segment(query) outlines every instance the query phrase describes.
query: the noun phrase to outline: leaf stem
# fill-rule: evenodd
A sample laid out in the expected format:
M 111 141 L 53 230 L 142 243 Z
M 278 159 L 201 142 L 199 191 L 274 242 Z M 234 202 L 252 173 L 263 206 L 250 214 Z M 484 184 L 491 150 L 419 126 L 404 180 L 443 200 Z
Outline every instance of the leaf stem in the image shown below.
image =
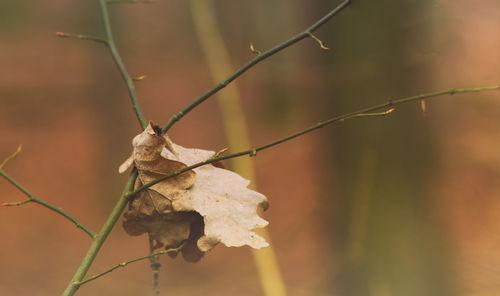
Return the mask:
M 500 90 L 500 86 L 495 86 L 468 88 L 455 88 L 433 92 L 411 96 L 393 100 L 390 100 L 384 103 L 365 108 L 355 111 L 334 117 L 318 123 L 303 130 L 265 145 L 236 153 L 217 157 L 212 157 L 204 161 L 187 167 L 183 169 L 155 180 L 140 187 L 128 194 L 131 196 L 160 182 L 201 166 L 215 162 L 242 156 L 244 155 L 255 156 L 258 151 L 264 150 L 308 133 L 333 123 L 342 121 L 353 118 L 369 116 L 386 116 L 392 112 L 392 108 L 396 106 L 414 101 L 446 95 L 451 95 L 459 93 L 481 92 L 488 91 L 495 91 Z M 378 113 L 368 113 L 383 109 L 389 109 L 384 112 Z
M 154 244 L 154 239 L 153 239 L 148 235 L 150 254 L 149 256 L 150 264 L 152 271 L 152 277 L 153 275 L 152 284 L 152 295 L 154 296 L 158 296 L 160 295 L 159 284 L 159 269 L 161 266 L 159 262 L 159 260 L 158 255 L 155 255 L 154 248 L 155 242 Z M 178 249 L 169 249 L 172 250 L 176 250 L 176 251 L 181 248 L 176 248 Z
M 29 198 L 19 202 L 15 202 L 3 203 L 2 206 L 19 206 L 31 202 L 33 202 L 43 206 L 61 215 L 73 223 L 79 228 L 83 230 L 86 233 L 92 238 L 96 235 L 87 227 L 75 218 L 63 210 L 45 201 L 38 198 L 22 186 L 15 180 L 2 170 L 0 168 L 0 175 L 22 192 Z
M 135 90 L 134 84 L 132 79 L 129 75 L 116 47 L 111 27 L 108 9 L 106 0 L 99 0 L 102 16 L 103 21 L 106 34 L 107 42 L 108 47 L 118 69 L 127 87 L 132 104 L 132 105 L 142 129 L 145 129 L 147 126 L 147 122 L 141 110 L 137 97 Z
M 349 0 L 345 0 L 326 15 L 302 32 L 289 39 L 282 43 L 277 45 L 255 57 L 215 86 L 191 102 L 181 110 L 173 115 L 165 124 L 162 129 L 164 133 L 170 129 L 175 123 L 177 121 L 197 106 L 225 87 L 238 77 L 251 68 L 260 62 L 305 38 L 311 37 L 311 33 L 329 20 L 344 8 L 352 1 Z
M 92 243 L 88 251 L 73 277 L 63 294 L 63 296 L 70 296 L 74 294 L 82 284 L 82 280 L 88 271 L 92 263 L 107 237 L 113 228 L 116 222 L 120 216 L 128 201 L 128 197 L 130 196 L 129 192 L 133 190 L 134 185 L 137 175 L 137 171 L 134 169 L 128 179 L 121 196 L 103 226 L 100 232 L 96 235 L 95 235 Z

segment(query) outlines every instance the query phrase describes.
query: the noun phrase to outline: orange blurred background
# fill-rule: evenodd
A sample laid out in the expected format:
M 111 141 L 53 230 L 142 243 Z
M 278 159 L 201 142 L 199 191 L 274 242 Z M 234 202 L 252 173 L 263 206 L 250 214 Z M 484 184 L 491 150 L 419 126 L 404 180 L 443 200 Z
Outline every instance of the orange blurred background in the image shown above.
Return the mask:
M 449 96 L 427 101 L 427 116 L 423 115 L 418 103 L 401 106 L 387 118 L 359 118 L 326 128 L 260 153 L 254 159 L 259 190 L 267 196 L 271 205 L 265 216 L 288 295 L 500 295 L 500 162 L 499 93 L 491 92 Z M 99 43 L 55 37 L 55 31 L 104 36 L 98 1 L 29 1 L 1 0 L 0 11 L 0 160 L 12 153 L 20 143 L 24 150 L 4 170 L 37 196 L 66 210 L 97 233 L 120 194 L 127 177 L 117 174 L 117 167 L 131 154 L 131 138 L 140 131 L 124 85 L 107 49 Z M 395 0 L 391 1 L 356 1 L 315 33 L 332 50 L 323 52 L 315 41 L 307 39 L 256 66 L 237 80 L 253 146 L 258 146 L 328 118 L 396 98 L 447 88 L 498 85 L 500 74 L 500 2 L 492 0 L 471 1 L 463 0 Z M 148 75 L 135 86 L 145 117 L 161 124 L 191 100 L 213 86 L 201 47 L 194 31 L 189 1 L 157 1 L 151 4 L 116 4 L 109 7 L 118 48 L 131 76 Z M 0 234 L 3 238 L 0 256 L 0 295 L 57 295 L 63 291 L 90 245 L 90 238 L 63 218 L 33 203 L 17 207 L 0 207 Z M 221 34 L 228 47 L 233 65 L 238 67 L 253 57 L 249 44 L 262 51 L 300 32 L 329 11 L 341 1 L 274 0 L 234 1 L 220 0 L 215 3 Z M 249 248 L 229 248 L 219 245 L 197 265 L 161 257 L 161 295 L 263 295 Z M 208 100 L 181 120 L 168 134 L 182 146 L 219 150 L 227 145 L 216 100 Z M 80 288 L 77 295 L 150 295 L 151 271 L 147 260 L 122 268 Z M 147 237 L 128 237 L 118 222 L 88 274 L 98 273 L 113 265 L 148 253 Z M 7 182 L 0 179 L 0 202 L 21 201 L 26 197 Z

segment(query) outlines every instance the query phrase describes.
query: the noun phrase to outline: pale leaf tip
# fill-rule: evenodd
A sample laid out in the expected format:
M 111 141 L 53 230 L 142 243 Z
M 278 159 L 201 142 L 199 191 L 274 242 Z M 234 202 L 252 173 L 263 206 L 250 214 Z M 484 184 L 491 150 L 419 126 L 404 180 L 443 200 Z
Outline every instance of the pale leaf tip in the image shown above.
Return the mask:
M 255 54 L 258 55 L 262 54 L 260 53 L 262 52 L 256 49 L 255 48 L 253 44 L 251 42 L 250 47 L 250 51 Z

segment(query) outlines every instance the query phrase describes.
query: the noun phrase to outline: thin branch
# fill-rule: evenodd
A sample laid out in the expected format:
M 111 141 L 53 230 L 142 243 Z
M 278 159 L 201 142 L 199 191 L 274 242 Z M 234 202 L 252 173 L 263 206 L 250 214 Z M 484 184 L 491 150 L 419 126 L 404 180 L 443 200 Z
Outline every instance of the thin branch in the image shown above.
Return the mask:
M 17 157 L 17 156 L 21 151 L 23 146 L 19 145 L 15 152 L 4 159 L 0 165 L 0 170 L 11 160 Z
M 127 87 L 134 111 L 143 130 L 147 126 L 147 122 L 142 112 L 138 101 L 133 82 L 135 80 L 130 77 L 122 60 L 117 50 L 112 31 L 107 4 L 116 3 L 129 3 L 140 2 L 149 3 L 153 1 L 133 1 L 111 0 L 99 0 L 106 35 L 106 39 L 80 34 L 74 34 L 59 32 L 55 32 L 58 37 L 95 41 L 96 42 L 105 44 L 109 49 L 115 63 Z
M 77 283 L 76 284 L 80 286 L 97 279 L 119 268 L 122 268 L 132 263 L 148 259 L 162 255 L 172 252 L 179 252 L 182 247 L 181 245 L 180 247 L 159 251 L 155 253 L 152 253 L 148 255 L 140 257 L 120 263 L 110 268 L 103 272 L 90 277 Z
M 23 187 L 16 181 L 2 170 L 0 168 L 0 175 L 22 192 L 29 198 L 19 202 L 15 202 L 3 203 L 2 206 L 19 206 L 31 202 L 33 202 L 43 206 L 61 215 L 73 223 L 79 228 L 83 230 L 86 233 L 92 238 L 96 235 L 87 227 L 62 209 L 55 206 L 38 198 L 31 193 Z
M 154 254 L 156 253 L 154 252 L 155 246 L 154 239 L 153 239 L 148 234 L 148 236 L 150 251 L 149 260 L 150 258 L 150 264 L 152 271 L 153 278 L 152 281 L 152 291 L 153 291 L 152 295 L 154 296 L 158 296 L 160 295 L 159 284 L 159 270 L 161 266 L 159 262 L 159 256 Z M 178 251 L 180 247 L 176 249 L 169 249 Z
M 83 279 L 104 242 L 111 231 L 122 212 L 128 202 L 129 192 L 133 190 L 134 184 L 137 177 L 137 172 L 135 169 L 128 179 L 127 183 L 121 196 L 99 233 L 95 237 L 87 253 L 64 292 L 62 296 L 67 296 L 74 295 L 79 288 Z M 140 108 L 132 79 L 129 75 L 121 58 L 117 50 L 114 40 L 107 5 L 109 1 L 103 0 L 99 0 L 104 27 L 106 34 L 106 43 L 122 77 L 126 84 L 134 111 L 142 128 L 145 129 L 147 125 L 145 118 Z
M 60 32 L 55 32 L 56 36 L 63 38 L 70 38 L 84 40 L 88 40 L 96 42 L 105 44 L 107 46 L 109 45 L 107 41 L 103 39 L 96 37 L 87 35 L 79 34 L 75 34 Z
M 260 62 L 305 38 L 311 37 L 311 33 L 329 20 L 344 8 L 352 1 L 348 0 L 345 0 L 330 12 L 308 28 L 302 32 L 282 43 L 258 55 L 214 87 L 195 99 L 181 110 L 173 115 L 162 128 L 163 133 L 164 132 L 168 131 L 173 124 L 197 106 L 225 87 L 234 80 L 248 70 Z
M 63 294 L 63 296 L 71 296 L 77 291 L 81 284 L 82 279 L 83 279 L 104 242 L 116 223 L 128 202 L 129 193 L 133 190 L 134 185 L 137 175 L 137 170 L 134 169 L 128 179 L 121 196 L 103 226 L 101 230 L 95 237 L 87 253 Z
M 10 207 L 17 206 L 21 206 L 21 205 L 34 201 L 30 198 L 28 198 L 28 199 L 17 202 L 10 202 L 2 203 L 2 206 Z
M 123 62 L 117 50 L 112 31 L 111 26 L 107 4 L 109 2 L 105 0 L 99 0 L 105 30 L 107 38 L 108 47 L 122 77 L 126 84 L 132 104 L 132 105 L 142 129 L 145 129 L 147 125 L 147 122 L 141 110 L 137 97 L 132 79 L 129 75 Z
M 365 108 L 355 111 L 334 117 L 316 124 L 310 127 L 291 135 L 262 146 L 250 149 L 236 153 L 222 156 L 212 157 L 204 161 L 187 167 L 183 169 L 157 179 L 138 188 L 133 192 L 130 193 L 131 196 L 160 182 L 196 168 L 204 165 L 224 160 L 247 155 L 255 157 L 258 151 L 264 150 L 308 133 L 333 123 L 345 121 L 345 120 L 359 117 L 372 116 L 385 116 L 394 111 L 393 107 L 414 101 L 446 95 L 451 95 L 459 93 L 481 92 L 488 91 L 495 91 L 500 90 L 500 86 L 489 86 L 487 87 L 465 88 L 455 88 L 417 95 L 388 101 L 384 103 Z M 384 109 L 389 109 L 380 113 L 369 113 Z

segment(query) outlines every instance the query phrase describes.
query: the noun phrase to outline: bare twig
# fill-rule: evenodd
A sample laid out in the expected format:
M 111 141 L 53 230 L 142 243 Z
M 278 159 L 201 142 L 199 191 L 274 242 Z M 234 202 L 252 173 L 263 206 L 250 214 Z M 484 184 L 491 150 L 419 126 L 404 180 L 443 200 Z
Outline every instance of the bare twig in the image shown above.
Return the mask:
M 95 237 L 87 253 L 64 292 L 62 296 L 67 296 L 74 295 L 80 286 L 83 279 L 104 242 L 111 231 L 126 205 L 128 201 L 129 193 L 133 188 L 138 171 L 134 170 L 128 179 L 127 183 L 121 196 L 99 233 Z M 106 34 L 106 43 L 122 77 L 126 84 L 133 108 L 140 124 L 143 129 L 147 126 L 146 120 L 142 112 L 135 92 L 135 88 L 132 79 L 128 73 L 122 60 L 117 50 L 112 31 L 107 4 L 112 2 L 104 0 L 99 0 L 104 27 Z
M 111 26 L 107 5 L 108 1 L 104 0 L 99 0 L 105 30 L 107 38 L 106 42 L 107 42 L 110 52 L 115 62 L 122 77 L 126 84 L 128 90 L 132 105 L 142 129 L 146 128 L 147 122 L 143 114 L 139 105 L 132 78 L 130 77 L 122 60 L 117 50 L 112 31 Z
M 119 268 L 125 267 L 129 264 L 140 261 L 148 259 L 169 253 L 174 252 L 179 252 L 182 247 L 182 246 L 179 247 L 160 251 L 144 256 L 134 259 L 122 262 L 110 268 L 105 271 L 90 277 L 77 283 L 76 284 L 80 286 L 87 283 L 97 279 Z
M 16 202 L 3 203 L 2 206 L 19 206 L 31 202 L 33 202 L 43 206 L 61 215 L 73 223 L 79 228 L 83 230 L 86 233 L 92 238 L 96 235 L 87 227 L 75 218 L 60 208 L 53 205 L 38 198 L 31 193 L 23 187 L 16 181 L 2 170 L 0 168 L 0 175 L 17 188 L 27 196 L 28 196 L 28 199 L 22 201 Z
M 23 146 L 19 145 L 15 152 L 4 159 L 0 165 L 0 170 L 11 160 L 15 158 L 21 151 Z
M 116 3 L 131 3 L 140 2 L 149 3 L 153 1 L 141 1 L 107 0 L 99 0 L 104 27 L 106 35 L 106 39 L 80 34 L 72 34 L 60 32 L 55 33 L 57 36 L 65 38 L 72 38 L 84 40 L 89 40 L 105 44 L 109 49 L 115 63 L 127 87 L 133 108 L 140 124 L 143 129 L 147 126 L 147 122 L 141 110 L 135 90 L 134 83 L 133 85 L 134 80 L 130 77 L 122 60 L 117 50 L 111 27 L 107 4 Z
M 248 70 L 260 62 L 305 38 L 311 37 L 311 33 L 317 29 L 329 20 L 344 8 L 352 1 L 349 0 L 345 0 L 330 12 L 308 28 L 302 32 L 282 43 L 256 56 L 251 60 L 214 87 L 195 99 L 182 109 L 173 115 L 166 123 L 161 130 L 164 132 L 168 131 L 173 124 L 197 106 L 225 87 L 234 80 Z
M 131 196 L 162 181 L 176 176 L 185 172 L 201 166 L 215 162 L 242 156 L 247 155 L 255 157 L 258 151 L 264 150 L 282 143 L 293 139 L 333 123 L 359 117 L 374 116 L 385 116 L 392 112 L 394 106 L 400 105 L 414 101 L 446 95 L 451 95 L 461 93 L 479 92 L 500 90 L 500 86 L 489 86 L 487 87 L 465 88 L 455 88 L 417 95 L 388 101 L 384 103 L 365 108 L 355 111 L 334 117 L 316 124 L 310 127 L 291 135 L 262 146 L 250 149 L 236 153 L 217 157 L 212 157 L 202 162 L 195 164 L 146 184 L 138 188 L 133 192 L 130 193 Z M 387 109 L 386 111 L 379 113 L 370 113 L 378 110 L 382 110 Z
M 39 204 L 61 215 L 69 220 L 74 223 L 77 227 L 81 229 L 85 232 L 92 238 L 94 237 L 94 233 L 91 230 L 69 214 L 57 207 L 38 198 L 31 193 L 6 173 L 2 169 L 8 162 L 16 157 L 21 151 L 21 146 L 18 146 L 17 150 L 12 154 L 3 160 L 0 166 L 0 175 L 22 192 L 29 198 L 23 201 L 15 202 L 11 202 L 3 203 L 2 206 L 8 206 L 6 207 L 15 206 L 20 206 L 27 203 L 32 202 Z
M 310 32 L 309 33 L 308 35 L 319 44 L 321 49 L 326 50 L 330 50 L 330 48 L 326 47 L 320 39 L 315 36 L 315 35 Z
M 79 34 L 75 34 L 60 32 L 55 32 L 56 36 L 63 38 L 70 38 L 84 40 L 88 40 L 96 42 L 105 44 L 107 46 L 109 45 L 107 41 L 103 39 L 96 37 L 87 35 Z

